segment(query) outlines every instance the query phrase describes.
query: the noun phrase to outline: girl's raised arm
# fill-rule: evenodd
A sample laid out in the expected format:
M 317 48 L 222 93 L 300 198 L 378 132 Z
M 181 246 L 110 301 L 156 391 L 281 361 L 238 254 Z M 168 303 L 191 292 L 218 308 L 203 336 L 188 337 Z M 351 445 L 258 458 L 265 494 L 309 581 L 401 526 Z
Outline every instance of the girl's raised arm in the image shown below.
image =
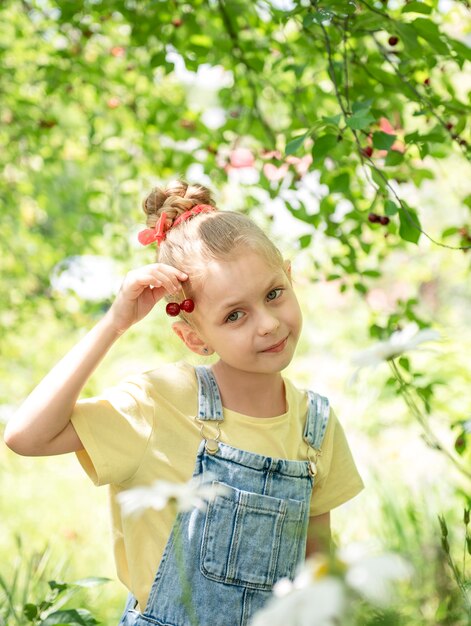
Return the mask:
M 89 378 L 116 340 L 121 335 L 131 326 L 145 317 L 166 293 L 174 294 L 181 289 L 180 284 L 189 277 L 175 268 L 164 264 L 156 263 L 139 268 L 128 273 L 113 304 L 105 315 L 89 332 L 46 376 L 32 392 L 7 424 L 4 436 L 6 445 L 19 454 L 30 456 L 36 456 L 60 454 L 79 450 L 83 447 L 77 434 L 70 421 L 71 416 L 80 393 Z

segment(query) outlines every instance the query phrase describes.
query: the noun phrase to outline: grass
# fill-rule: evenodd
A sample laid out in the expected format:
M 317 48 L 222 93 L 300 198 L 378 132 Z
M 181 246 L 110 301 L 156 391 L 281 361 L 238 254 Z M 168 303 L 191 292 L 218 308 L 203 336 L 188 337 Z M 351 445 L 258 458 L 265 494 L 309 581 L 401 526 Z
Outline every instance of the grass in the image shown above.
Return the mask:
M 17 570 L 19 561 L 32 564 L 19 570 L 17 585 L 23 589 L 21 597 L 31 595 L 30 602 L 44 593 L 48 579 L 70 582 L 92 576 L 110 578 L 110 582 L 96 590 L 86 592 L 87 608 L 105 624 L 117 623 L 127 594 L 123 586 L 117 581 L 112 556 L 112 548 L 106 490 L 96 488 L 85 479 L 74 455 L 46 458 L 32 458 L 18 457 L 0 443 L 1 489 L 3 494 L 1 506 L 2 532 L 0 536 L 0 574 L 11 582 L 12 573 Z M 37 584 L 28 589 L 28 581 L 33 579 L 39 577 Z M 79 596 L 73 600 L 79 603 L 83 598 Z

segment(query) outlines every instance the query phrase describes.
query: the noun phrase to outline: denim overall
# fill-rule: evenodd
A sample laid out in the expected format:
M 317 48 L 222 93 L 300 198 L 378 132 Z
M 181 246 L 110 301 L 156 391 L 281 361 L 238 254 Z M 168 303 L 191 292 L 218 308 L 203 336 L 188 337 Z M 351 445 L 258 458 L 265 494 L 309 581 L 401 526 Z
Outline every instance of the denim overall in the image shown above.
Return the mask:
M 274 583 L 282 577 L 293 578 L 298 564 L 304 560 L 312 489 L 317 471 L 315 461 L 319 455 L 329 416 L 329 399 L 308 390 L 308 408 L 304 434 L 306 445 L 306 461 L 300 461 L 272 458 L 234 448 L 219 441 L 219 424 L 223 419 L 223 409 L 216 380 L 207 366 L 197 366 L 199 410 L 196 419 L 201 422 L 202 441 L 199 447 L 193 476 L 202 478 L 210 472 L 212 481 L 227 485 L 227 493 L 216 497 L 204 510 L 196 509 L 178 514 L 153 583 L 145 611 L 140 614 L 136 609 L 136 601 L 131 594 L 119 626 L 246 626 L 255 612 L 263 606 L 270 596 Z M 217 433 L 216 437 L 207 438 L 205 430 Z

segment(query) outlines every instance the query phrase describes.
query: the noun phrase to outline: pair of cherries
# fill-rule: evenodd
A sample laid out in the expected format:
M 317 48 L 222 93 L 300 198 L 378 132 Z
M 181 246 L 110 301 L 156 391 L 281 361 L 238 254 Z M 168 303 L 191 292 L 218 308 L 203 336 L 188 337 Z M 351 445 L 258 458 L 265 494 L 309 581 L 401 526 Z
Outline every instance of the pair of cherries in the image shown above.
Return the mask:
M 194 309 L 195 305 L 193 299 L 184 299 L 180 304 L 175 302 L 171 302 L 167 304 L 166 309 L 166 313 L 170 316 L 178 316 L 181 311 L 183 311 L 187 313 L 191 313 Z

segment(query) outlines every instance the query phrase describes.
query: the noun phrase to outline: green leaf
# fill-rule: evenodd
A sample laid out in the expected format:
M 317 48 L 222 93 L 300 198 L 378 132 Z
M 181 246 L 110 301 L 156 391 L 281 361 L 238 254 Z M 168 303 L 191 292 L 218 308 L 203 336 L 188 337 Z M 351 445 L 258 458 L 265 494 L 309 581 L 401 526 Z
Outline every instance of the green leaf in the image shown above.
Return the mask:
M 24 605 L 23 610 L 24 615 L 28 618 L 27 619 L 31 621 L 35 619 L 38 614 L 38 607 L 33 604 L 29 603 Z
M 345 194 L 345 195 L 349 193 L 351 187 L 350 182 L 350 176 L 349 172 L 342 172 L 333 178 L 331 182 L 330 187 L 331 192 L 336 193 L 334 192 Z
M 312 235 L 308 234 L 309 235 L 304 235 L 299 238 L 301 249 L 303 249 L 307 248 L 310 244 L 312 240 Z
M 413 1 L 403 7 L 401 12 L 404 13 L 412 12 L 426 14 L 430 14 L 433 8 L 423 2 Z
M 191 45 L 202 48 L 213 48 L 213 41 L 208 35 L 200 34 L 195 34 L 190 37 L 189 41 Z
M 286 155 L 291 155 L 295 153 L 303 144 L 305 140 L 309 134 L 308 130 L 307 132 L 300 136 L 293 139 L 286 145 L 285 152 Z
M 68 589 L 69 585 L 66 583 L 59 583 L 53 580 L 49 581 L 48 580 L 48 584 L 51 589 L 52 590 L 56 590 L 60 593 Z
M 385 166 L 395 166 L 401 163 L 404 159 L 404 154 L 396 150 L 390 150 L 387 155 L 385 161 Z
M 379 187 L 381 189 L 385 192 L 388 177 L 387 176 L 384 172 L 379 171 L 375 168 L 371 168 L 371 175 L 374 181 Z
M 88 588 L 97 586 L 105 584 L 111 581 L 111 579 L 104 577 L 86 577 L 88 578 L 80 579 L 70 584 L 77 586 Z
M 371 277 L 373 278 L 377 278 L 381 276 L 381 272 L 380 272 L 377 270 L 364 270 L 362 273 L 363 276 Z
M 378 149 L 383 150 L 389 150 L 393 144 L 396 139 L 396 135 L 389 134 L 382 131 L 378 131 L 373 133 L 373 146 Z
M 354 287 L 359 293 L 364 294 L 368 293 L 368 290 L 366 286 L 361 283 L 357 282 L 355 282 L 354 285 Z
M 369 112 L 364 110 L 360 110 L 347 119 L 346 124 L 354 130 L 361 130 L 369 126 L 375 119 Z
M 370 111 L 373 101 L 372 99 L 368 99 L 366 100 L 353 102 L 351 107 L 352 111 L 354 114 L 358 112 L 363 111 L 365 112 Z
M 462 42 L 451 38 L 447 36 L 447 40 L 449 44 L 456 53 L 459 58 L 471 61 L 471 48 Z
M 419 228 L 421 228 L 420 222 L 416 211 L 407 206 L 405 202 L 403 202 L 404 208 L 401 207 L 399 214 L 400 224 L 399 233 L 402 239 L 417 244 L 421 234 Z
M 410 362 L 408 358 L 404 356 L 401 356 L 398 360 L 399 365 L 401 365 L 405 370 L 409 372 L 410 370 Z
M 388 216 L 392 216 L 394 215 L 398 212 L 398 208 L 396 204 L 391 200 L 387 200 L 384 205 L 385 209 L 385 214 Z
M 459 232 L 459 228 L 455 227 L 451 227 L 446 229 L 441 233 L 441 237 L 443 238 L 447 238 Z
M 40 626 L 94 626 L 99 623 L 91 614 L 88 610 L 82 609 L 68 609 L 64 610 L 60 610 L 52 613 L 40 622 Z
M 315 139 L 314 145 L 312 149 L 313 163 L 314 165 L 318 165 L 328 153 L 336 147 L 338 143 L 336 135 L 328 134 Z
M 342 114 L 337 114 L 339 115 L 331 116 L 326 116 L 322 117 L 322 121 L 326 122 L 327 124 L 331 124 L 337 127 L 338 127 L 341 119 L 342 119 Z
M 427 42 L 429 46 L 433 48 L 434 52 L 445 55 L 449 55 L 449 49 L 447 44 L 443 40 L 440 32 L 436 24 L 430 20 L 425 18 L 418 18 L 409 24 L 411 27 L 415 29 L 420 36 Z
M 303 23 L 303 27 L 307 28 L 313 24 L 313 23 L 320 24 L 331 19 L 335 15 L 330 11 L 322 8 L 315 11 L 316 12 L 311 12 L 304 16 L 302 23 Z
M 411 25 L 403 23 L 396 21 L 395 23 L 396 29 L 400 38 L 401 38 L 405 48 L 414 53 L 421 54 L 422 50 L 422 47 L 417 38 L 417 33 Z
M 315 20 L 315 14 L 313 13 L 307 13 L 309 14 L 305 15 L 302 21 L 303 26 L 304 28 L 308 28 Z
M 467 206 L 470 210 L 471 208 L 471 194 L 468 194 L 463 200 L 463 204 Z

